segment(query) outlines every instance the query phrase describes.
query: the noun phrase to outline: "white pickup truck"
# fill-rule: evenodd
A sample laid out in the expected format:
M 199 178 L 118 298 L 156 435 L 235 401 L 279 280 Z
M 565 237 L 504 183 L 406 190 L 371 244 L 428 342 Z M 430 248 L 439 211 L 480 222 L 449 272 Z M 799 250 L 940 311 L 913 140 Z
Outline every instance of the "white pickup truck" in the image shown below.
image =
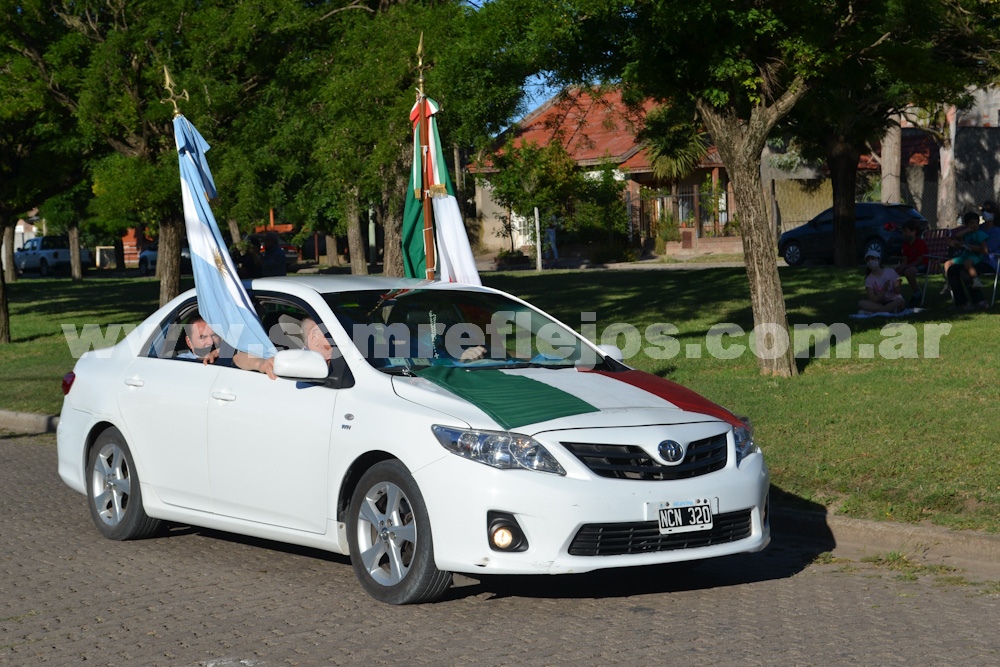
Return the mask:
M 22 248 L 14 252 L 14 263 L 18 272 L 37 271 L 43 276 L 49 275 L 54 271 L 70 268 L 70 254 L 68 236 L 43 236 L 29 239 L 25 242 Z M 92 266 L 92 258 L 89 250 L 81 246 L 80 251 L 81 266 L 85 268 Z

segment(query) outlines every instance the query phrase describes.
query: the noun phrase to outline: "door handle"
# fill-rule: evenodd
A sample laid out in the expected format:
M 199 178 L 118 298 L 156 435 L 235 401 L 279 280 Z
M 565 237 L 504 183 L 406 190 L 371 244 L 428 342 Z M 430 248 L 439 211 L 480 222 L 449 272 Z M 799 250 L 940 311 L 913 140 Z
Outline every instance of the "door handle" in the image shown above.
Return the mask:
M 125 385 L 132 387 L 144 387 L 144 381 L 137 377 L 131 377 L 124 380 Z
M 225 391 L 215 391 L 211 393 L 211 397 L 218 400 L 230 402 L 236 400 L 236 395 Z

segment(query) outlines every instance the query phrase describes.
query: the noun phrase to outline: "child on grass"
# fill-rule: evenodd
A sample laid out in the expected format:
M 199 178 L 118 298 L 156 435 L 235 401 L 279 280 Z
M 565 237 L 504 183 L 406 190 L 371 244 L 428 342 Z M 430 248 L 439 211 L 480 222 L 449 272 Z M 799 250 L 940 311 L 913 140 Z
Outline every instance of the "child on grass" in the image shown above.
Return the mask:
M 874 250 L 868 250 L 864 259 L 869 269 L 865 279 L 866 298 L 859 301 L 859 310 L 864 313 L 873 313 L 882 312 L 897 313 L 904 309 L 905 302 L 899 290 L 901 280 L 899 276 L 893 269 L 882 267 L 880 251 Z

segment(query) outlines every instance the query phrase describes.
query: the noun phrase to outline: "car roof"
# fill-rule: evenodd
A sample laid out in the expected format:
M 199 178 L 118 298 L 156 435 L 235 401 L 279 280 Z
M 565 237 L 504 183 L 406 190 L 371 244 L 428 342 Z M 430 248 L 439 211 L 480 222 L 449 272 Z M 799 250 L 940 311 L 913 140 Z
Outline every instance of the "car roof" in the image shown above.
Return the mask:
M 379 276 L 335 275 L 324 275 L 308 274 L 254 279 L 251 285 L 252 290 L 269 290 L 282 291 L 293 285 L 306 288 L 322 294 L 329 293 L 371 290 L 416 289 L 433 289 L 437 290 L 470 289 L 478 291 L 494 291 L 480 286 L 452 282 L 430 281 L 421 279 Z

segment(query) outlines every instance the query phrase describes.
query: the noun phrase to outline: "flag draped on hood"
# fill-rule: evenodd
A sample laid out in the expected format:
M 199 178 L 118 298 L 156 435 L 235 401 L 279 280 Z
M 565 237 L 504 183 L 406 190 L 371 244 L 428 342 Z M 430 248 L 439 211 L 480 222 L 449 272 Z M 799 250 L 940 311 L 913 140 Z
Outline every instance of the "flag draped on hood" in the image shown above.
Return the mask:
M 277 351 L 264 331 L 233 263 L 209 204 L 209 200 L 216 197 L 216 189 L 205 155 L 210 147 L 194 126 L 182 114 L 174 117 L 175 140 L 179 157 L 181 188 L 186 231 L 191 253 L 191 257 L 200 314 L 216 333 L 234 349 L 269 358 Z
M 434 218 L 437 270 L 436 279 L 480 285 L 481 283 L 453 187 L 444 161 L 434 113 L 439 111 L 438 104 L 429 98 L 423 98 L 423 105 L 428 124 L 428 155 L 422 155 L 420 142 L 421 102 L 416 103 L 410 113 L 414 139 L 413 162 L 405 206 L 402 233 L 404 267 L 407 277 L 426 278 L 426 254 L 423 241 L 423 212 L 421 194 L 431 197 Z

